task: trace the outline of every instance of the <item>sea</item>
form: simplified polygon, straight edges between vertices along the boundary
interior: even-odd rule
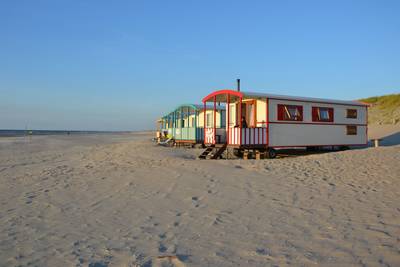
[[[0,137],[15,137],[26,136],[35,135],[33,136],[42,135],[67,135],[86,134],[100,134],[115,133],[117,132],[103,131],[78,131],[58,130],[0,130]]]

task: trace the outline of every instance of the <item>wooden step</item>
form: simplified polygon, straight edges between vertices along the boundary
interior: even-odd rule
[[[199,157],[201,159],[218,159],[226,149],[227,147],[227,145],[225,143],[224,145],[212,146],[206,148]]]
[[[223,146],[216,149],[216,151],[212,154],[211,159],[218,159],[226,149],[227,147],[226,143],[224,146],[223,144]]]
[[[210,146],[212,147],[207,147],[202,153],[199,157],[201,159],[207,159],[207,156],[213,151],[214,147]]]

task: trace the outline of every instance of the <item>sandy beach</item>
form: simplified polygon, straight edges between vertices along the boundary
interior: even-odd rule
[[[279,158],[271,160],[198,160],[199,149],[172,148],[160,147],[150,141],[152,135],[143,133],[117,135],[35,136],[30,139],[22,138],[0,138],[0,266],[87,266],[94,267],[117,266],[369,266],[400,266],[400,145],[393,143],[383,147]]]

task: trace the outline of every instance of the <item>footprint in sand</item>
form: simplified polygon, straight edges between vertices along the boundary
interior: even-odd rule
[[[221,211],[221,212],[216,214],[212,222],[211,223],[212,226],[218,226],[226,223],[231,224],[233,223],[232,216],[231,216],[233,212],[229,210],[225,210],[227,211]]]
[[[164,244],[160,243],[158,249],[159,252],[161,253],[165,253],[168,249]]]
[[[26,195],[26,199],[27,199],[25,203],[27,204],[31,204],[33,199],[37,196],[32,193],[27,193]]]
[[[216,183],[215,180],[211,178],[211,179],[208,180],[207,187],[207,193],[211,194],[216,193],[218,193],[214,190],[212,190],[216,187]]]
[[[264,248],[258,248],[257,247],[256,252],[257,255],[268,256],[271,254],[269,250]]]
[[[108,265],[108,264],[101,262],[91,262],[93,263],[89,263],[88,267],[107,267]]]
[[[207,173],[203,175],[203,177],[208,178],[213,178],[213,176],[214,175],[210,174]]]
[[[177,267],[184,267],[185,265],[177,256],[171,255],[173,256],[159,256],[154,262],[153,266],[160,267],[168,266]]]
[[[176,217],[174,223],[173,221],[173,226],[175,227],[179,227],[182,214],[181,212],[176,212],[175,217]]]
[[[199,208],[199,207],[201,208],[206,206],[205,204],[201,204],[199,197],[194,196],[194,197],[191,198],[192,202],[192,204],[195,208]]]

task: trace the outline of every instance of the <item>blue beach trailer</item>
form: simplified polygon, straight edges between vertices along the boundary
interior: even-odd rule
[[[216,128],[225,129],[225,107],[220,106],[191,104],[182,104],[161,118],[161,131],[169,137],[174,139],[175,143],[190,143],[195,144],[204,142],[204,118],[206,118],[207,123],[206,127],[214,127],[214,122]]]

